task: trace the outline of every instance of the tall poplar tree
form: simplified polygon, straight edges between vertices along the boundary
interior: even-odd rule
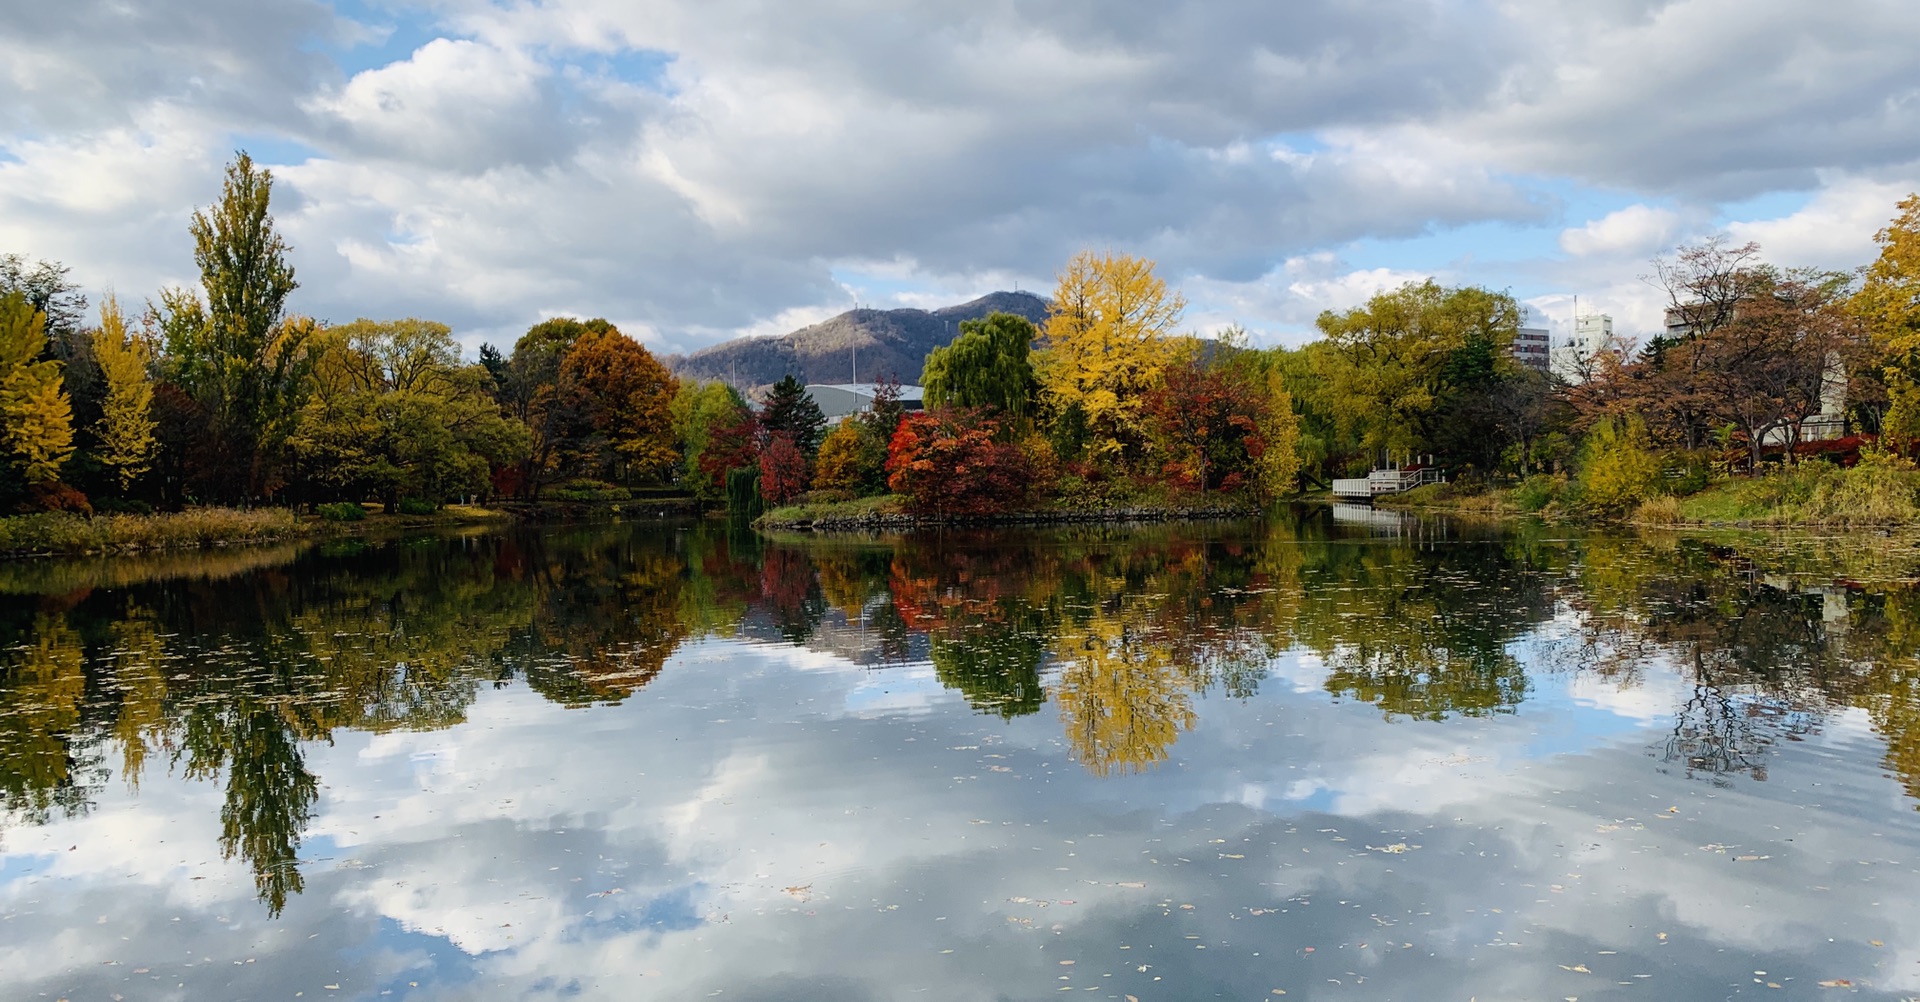
[[[273,176],[242,150],[228,167],[219,203],[194,215],[190,226],[206,299],[180,289],[163,293],[163,325],[175,376],[212,414],[229,465],[221,484],[210,485],[222,494],[258,497],[270,486],[273,463],[297,415],[307,362],[302,347],[314,328],[311,322],[286,316],[286,299],[298,285],[286,256],[289,248],[276,230],[269,210]]]

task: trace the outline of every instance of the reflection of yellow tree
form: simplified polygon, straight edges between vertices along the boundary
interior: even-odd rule
[[[1097,612],[1083,622],[1062,624],[1053,649],[1059,672],[1053,688],[1068,740],[1078,760],[1095,776],[1146,770],[1165,760],[1179,735],[1193,726],[1197,717],[1192,706],[1194,674],[1175,661],[1171,645],[1139,617],[1129,617],[1125,606],[1114,612]]]
[[[108,656],[113,689],[118,691],[120,700],[112,735],[122,748],[122,778],[131,787],[138,787],[148,752],[169,746],[172,726],[167,707],[168,690],[165,669],[165,648],[148,610],[135,608],[109,627],[114,646]]]
[[[42,613],[35,617],[25,645],[0,657],[0,697],[6,705],[0,715],[0,805],[40,819],[57,808],[70,810],[85,806],[84,794],[74,788],[76,778],[67,736],[79,723],[85,684],[80,638],[69,626],[63,613]]]

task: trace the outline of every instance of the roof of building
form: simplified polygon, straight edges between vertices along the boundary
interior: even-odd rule
[[[810,391],[818,389],[830,389],[853,394],[857,396],[874,397],[884,384],[866,383],[847,383],[845,384],[808,384],[806,389]],[[918,401],[923,399],[924,389],[918,385],[899,384],[899,399],[906,401]]]

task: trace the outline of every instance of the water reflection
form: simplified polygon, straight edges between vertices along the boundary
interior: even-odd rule
[[[1651,750],[1658,768],[1721,785],[1764,780],[1781,743],[1805,741],[1847,710],[1863,711],[1885,749],[1880,763],[1920,798],[1919,597],[1910,587],[1785,578],[1720,545],[1676,539],[1502,531],[1353,516],[1336,510],[1237,526],[1113,528],[883,538],[764,538],[729,526],[598,526],[89,563],[0,565],[0,803],[12,825],[38,825],[86,813],[116,777],[132,791],[155,773],[221,787],[219,851],[249,865],[258,898],[275,915],[304,887],[302,850],[325,784],[310,756],[344,731],[379,735],[459,726],[486,691],[520,686],[561,707],[605,706],[635,699],[687,645],[707,638],[808,649],[882,673],[918,663],[981,716],[1007,722],[1052,712],[1070,759],[1095,778],[1163,769],[1202,724],[1204,700],[1251,701],[1282,658],[1316,666],[1326,702],[1363,702],[1404,727],[1515,714],[1546,678],[1572,674],[1631,692],[1658,666],[1684,682],[1660,711],[1671,730]]]

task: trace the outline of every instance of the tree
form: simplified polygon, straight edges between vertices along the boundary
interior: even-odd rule
[[[886,473],[887,443],[877,432],[851,416],[844,418],[823,440],[815,466],[813,485],[815,489],[843,490],[859,495],[882,493],[886,490]]]
[[[439,502],[455,496],[486,491],[491,471],[521,461],[528,447],[526,427],[510,419],[486,390],[490,380],[483,367],[464,365],[447,326],[415,319],[381,322],[362,319],[326,330],[312,344],[315,361],[310,389],[290,444],[305,488],[310,494],[354,500],[377,496],[392,510],[404,496]]]
[[[567,352],[560,373],[560,392],[583,403],[580,416],[586,426],[575,429],[576,452],[596,467],[615,467],[620,475],[616,479],[654,479],[667,475],[679,458],[675,445],[671,405],[679,386],[672,375],[640,344],[611,326],[582,333]]]
[[[0,255],[0,296],[17,292],[45,317],[45,330],[50,342],[57,344],[61,339],[77,334],[81,329],[87,306],[87,299],[69,278],[71,269],[60,262],[41,260],[30,263],[24,256],[17,254]]]
[[[786,433],[803,456],[810,457],[816,453],[824,435],[826,421],[818,405],[807,392],[799,380],[789,373],[774,385],[763,408],[760,420],[767,432]]]
[[[1139,413],[1143,394],[1157,383],[1165,366],[1175,360],[1166,339],[1177,327],[1186,303],[1181,295],[1170,294],[1149,260],[1122,254],[1086,251],[1075,256],[1060,274],[1052,308],[1034,366],[1045,403],[1056,416],[1077,408],[1083,415],[1089,431],[1088,443],[1097,456],[1120,458],[1144,445],[1146,436]]]
[[[691,381],[681,383],[670,406],[675,439],[681,456],[680,478],[702,501],[715,502],[723,500],[725,495],[725,469],[719,470],[717,477],[705,471],[705,459],[718,430],[739,423],[748,416],[748,409],[739,392],[725,382],[717,381]]]
[[[1580,481],[1585,491],[1584,502],[1599,511],[1620,512],[1637,505],[1654,491],[1660,471],[1658,458],[1648,449],[1645,424],[1636,418],[1603,421],[1592,429],[1581,457]]]
[[[208,210],[196,211],[190,226],[206,301],[186,289],[163,291],[160,324],[166,334],[170,374],[207,407],[233,466],[213,489],[232,497],[258,498],[272,487],[272,464],[300,409],[308,358],[302,347],[318,325],[286,314],[286,299],[298,285],[286,257],[289,248],[275,229],[270,212],[272,172],[258,167],[243,150],[228,167],[220,201]]]
[[[960,336],[947,346],[937,347],[929,354],[921,378],[926,406],[946,405],[989,409],[1007,419],[1019,420],[1033,415],[1039,386],[1029,359],[1030,348],[1039,333],[1031,322],[1017,315],[997,312],[982,319],[965,320],[960,324]]]
[[[1341,313],[1324,311],[1316,322],[1332,349],[1315,356],[1326,399],[1339,426],[1369,452],[1413,453],[1433,448],[1440,409],[1453,389],[1468,389],[1474,369],[1495,369],[1513,364],[1505,353],[1519,327],[1519,307],[1511,296],[1475,287],[1447,288],[1431,280],[1376,294],[1363,305]]]
[[[810,480],[807,461],[789,433],[781,431],[770,434],[759,455],[759,490],[768,503],[778,505],[793,499],[806,490]]]
[[[58,480],[61,468],[74,452],[70,402],[60,386],[61,363],[41,358],[46,349],[44,318],[18,291],[0,298],[0,420],[0,440],[29,485],[48,484]]]
[[[1875,236],[1881,249],[1878,258],[1866,269],[1864,284],[1850,302],[1851,311],[1862,322],[1873,344],[1882,355],[1881,371],[1887,387],[1891,405],[1883,420],[1882,439],[1905,454],[1920,437],[1920,194],[1913,194],[1898,203],[1899,214]]]
[[[887,465],[890,488],[907,497],[910,509],[938,515],[978,515],[1016,509],[1024,503],[1033,477],[1025,456],[1018,447],[996,440],[997,422],[977,411],[946,408],[910,413],[900,424],[889,446]]]
[[[123,491],[149,469],[156,444],[152,411],[153,386],[150,377],[151,352],[145,341],[129,333],[118,301],[110,296],[101,304],[101,325],[93,334],[93,355],[97,359],[106,388],[97,425],[98,460],[114,470]]]

